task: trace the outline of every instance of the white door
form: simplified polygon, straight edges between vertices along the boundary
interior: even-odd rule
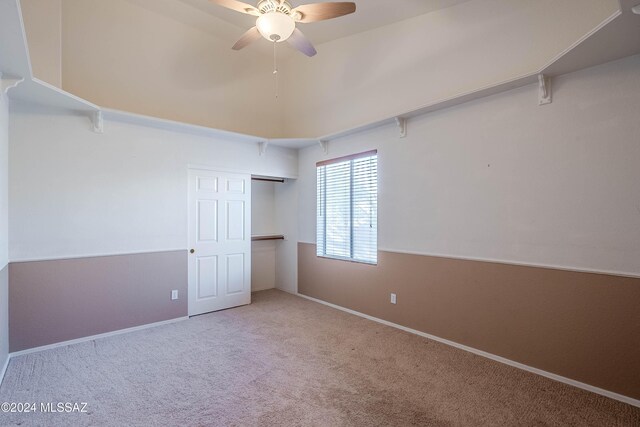
[[[189,214],[188,310],[190,316],[251,303],[251,175],[189,169]]]

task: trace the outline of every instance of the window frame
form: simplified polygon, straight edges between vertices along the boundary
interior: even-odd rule
[[[316,226],[317,228],[320,218],[319,205],[321,185],[318,175],[319,168],[325,166],[340,163],[349,162],[349,238],[349,253],[353,256],[347,257],[327,254],[327,216],[326,212],[327,208],[326,174],[322,195],[323,199],[322,204],[324,211],[321,219],[324,221],[322,237],[322,253],[319,253],[318,242],[318,230],[316,229],[316,257],[351,262],[369,265],[378,265],[378,157],[378,149],[367,151],[322,161],[316,163]],[[375,261],[353,258],[354,250],[354,161],[357,160],[376,156],[375,199],[375,221],[376,227],[375,234]]]

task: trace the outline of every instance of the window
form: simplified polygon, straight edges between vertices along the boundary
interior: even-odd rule
[[[317,163],[317,256],[334,258],[374,264],[377,263],[377,150]]]

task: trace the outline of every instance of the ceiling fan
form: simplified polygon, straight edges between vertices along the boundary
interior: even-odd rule
[[[352,2],[334,2],[307,4],[293,8],[288,0],[260,0],[256,7],[250,5],[237,0],[208,0],[214,3],[233,10],[258,17],[255,26],[246,32],[233,46],[233,50],[240,50],[261,37],[275,43],[286,41],[295,48],[309,57],[314,56],[317,52],[313,45],[300,30],[296,28],[296,23],[310,23],[339,17],[355,12],[357,6]]]

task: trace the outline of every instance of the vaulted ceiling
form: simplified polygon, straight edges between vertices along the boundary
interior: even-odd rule
[[[618,0],[359,0],[357,13],[330,21],[300,25],[319,51],[312,59],[283,46],[279,51],[278,90],[272,71],[273,63],[271,47],[265,40],[236,53],[229,48],[255,20],[249,17],[200,0],[21,0],[35,75],[101,106],[217,128],[272,137],[296,135],[318,135],[376,119],[535,71],[587,34],[618,10]]]

